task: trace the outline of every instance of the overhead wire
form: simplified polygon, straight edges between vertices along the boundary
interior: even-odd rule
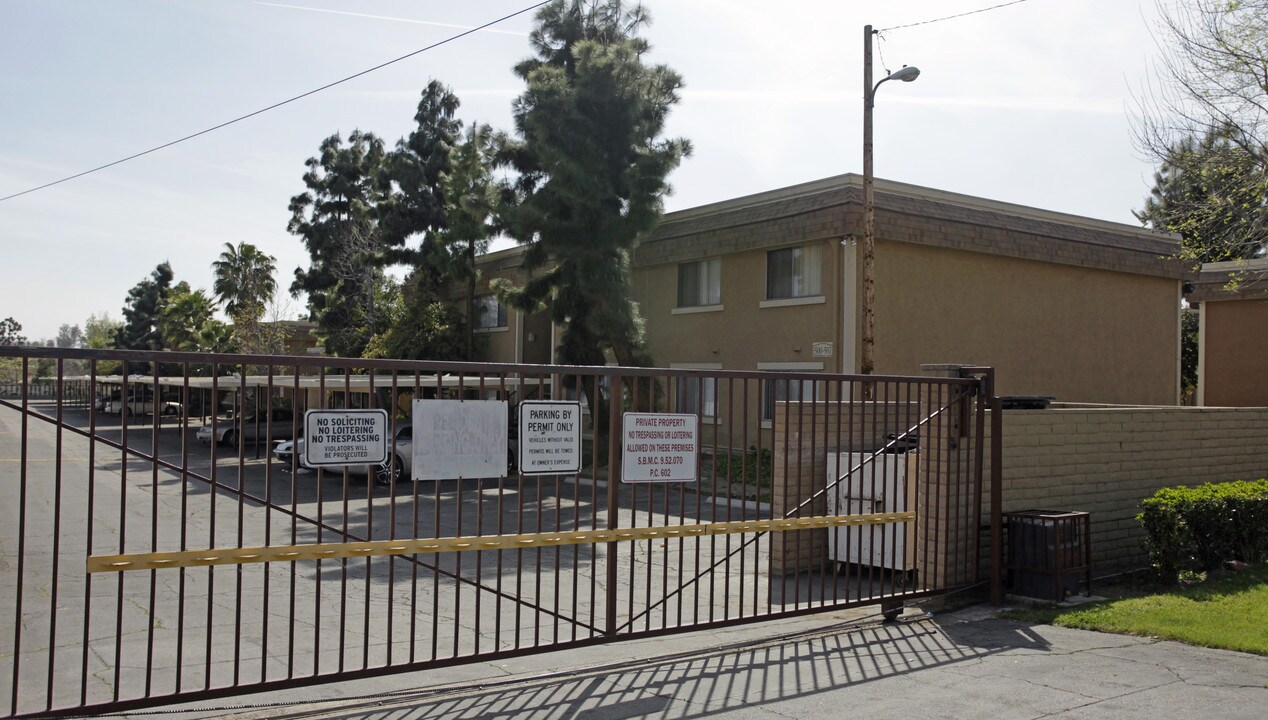
[[[1007,2],[988,7],[947,16],[918,22],[885,28],[875,31],[878,33],[930,24],[995,10],[1028,1],[1029,0],[1012,0],[1011,2]]]
[[[447,44],[548,4],[549,0],[543,0],[530,6],[454,35],[427,46],[300,94],[202,130],[114,161],[0,198],[2,202],[45,189],[119,165],[216,131],[316,94]]]

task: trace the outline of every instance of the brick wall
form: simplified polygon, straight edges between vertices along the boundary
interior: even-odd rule
[[[1004,412],[1002,475],[1004,512],[1040,509],[1090,512],[1094,574],[1101,575],[1145,566],[1148,561],[1142,546],[1143,534],[1135,518],[1141,501],[1163,487],[1268,477],[1268,408],[1141,407],[1056,405],[1048,410],[1010,410]],[[884,435],[879,427],[868,428],[872,437],[847,439],[836,430],[839,404],[778,404],[774,448],[773,517],[780,517],[825,486],[827,454],[852,444],[873,445]],[[950,428],[937,432],[927,427],[921,438],[920,489],[922,497],[970,497],[970,464],[976,452],[970,438],[951,443]],[[969,553],[945,547],[950,541],[964,545],[965,530],[972,514],[954,509],[922,510],[919,548],[930,542],[921,560],[930,565],[928,579],[936,587],[963,584]],[[819,569],[826,560],[827,532],[776,533],[772,540],[772,573],[783,574]],[[984,473],[981,512],[983,526],[989,523],[990,477]],[[989,573],[989,539],[982,536],[980,571]],[[820,498],[801,514],[824,514],[826,508]],[[989,464],[990,416],[986,416],[985,461]],[[864,412],[861,404],[852,406],[854,413]],[[917,409],[907,405],[902,415]]]
[[[1004,512],[1031,509],[1053,509],[1091,512],[1094,573],[1099,574],[1144,566],[1148,562],[1141,545],[1142,533],[1135,519],[1141,500],[1163,487],[1268,477],[1268,408],[1110,407],[1055,407],[1043,411],[1010,410],[1003,413],[1003,504]],[[989,486],[984,489],[984,517],[989,507]]]

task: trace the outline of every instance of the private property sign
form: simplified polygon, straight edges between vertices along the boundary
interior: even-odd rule
[[[386,410],[343,410],[309,410],[305,413],[304,430],[304,443],[305,463],[312,466],[341,466],[385,463],[388,457],[388,418]]]
[[[579,402],[524,401],[519,404],[519,461],[519,468],[524,475],[553,474],[570,474],[579,472],[581,465],[581,407]]]
[[[697,479],[699,447],[698,416],[694,414],[624,413],[622,435],[622,481],[630,483],[647,482],[691,482]]]

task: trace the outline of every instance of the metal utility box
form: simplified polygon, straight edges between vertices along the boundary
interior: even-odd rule
[[[914,511],[916,506],[915,491],[917,452],[890,453],[847,452],[830,454],[828,458],[827,495],[827,512],[832,515],[887,513]],[[906,572],[915,568],[915,522],[898,522],[876,525],[836,528],[830,534],[828,555],[832,561]]]
[[[1010,591],[1023,596],[1037,598],[1051,598],[1058,603],[1078,591],[1081,578],[1085,595],[1090,594],[1091,576],[1090,513],[1035,509],[1004,514],[1008,531],[1008,569],[1011,580]]]

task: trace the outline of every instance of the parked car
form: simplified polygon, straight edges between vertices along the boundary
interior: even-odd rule
[[[214,442],[218,444],[235,445],[240,437],[248,442],[259,439],[274,440],[288,440],[294,437],[294,412],[283,408],[275,408],[270,411],[259,415],[252,413],[239,418],[224,417],[217,419],[214,429],[210,423],[200,427],[196,434],[196,438],[205,443]]]
[[[412,423],[401,423],[397,429],[393,444],[396,463],[393,469],[390,455],[388,462],[375,467],[376,480],[383,483],[396,482],[410,477],[412,465]],[[273,450],[274,458],[283,464],[288,471],[293,466],[300,469],[312,470],[317,468],[306,463],[304,449],[305,441],[301,439],[280,443]],[[348,465],[349,473],[355,475],[365,474],[367,465]],[[339,466],[338,470],[342,472],[343,466]]]
[[[390,454],[387,462],[373,467],[377,481],[385,484],[403,481],[412,477],[412,423],[405,422],[398,425],[393,444],[394,465]],[[304,447],[305,441],[301,439],[280,443],[273,450],[274,458],[285,466],[287,470],[293,467],[304,470],[312,470],[317,468],[304,462]],[[517,442],[511,438],[508,449],[508,467],[514,469],[517,455]],[[367,465],[347,465],[349,474],[356,475],[365,474]],[[338,466],[338,471],[342,472],[343,466]]]
[[[182,407],[180,403],[160,399],[156,405],[153,387],[147,385],[136,385],[129,387],[126,401],[123,396],[122,389],[118,389],[100,399],[97,406],[98,410],[104,413],[114,414],[143,415],[153,415],[156,411],[163,416],[173,417],[182,415]]]

